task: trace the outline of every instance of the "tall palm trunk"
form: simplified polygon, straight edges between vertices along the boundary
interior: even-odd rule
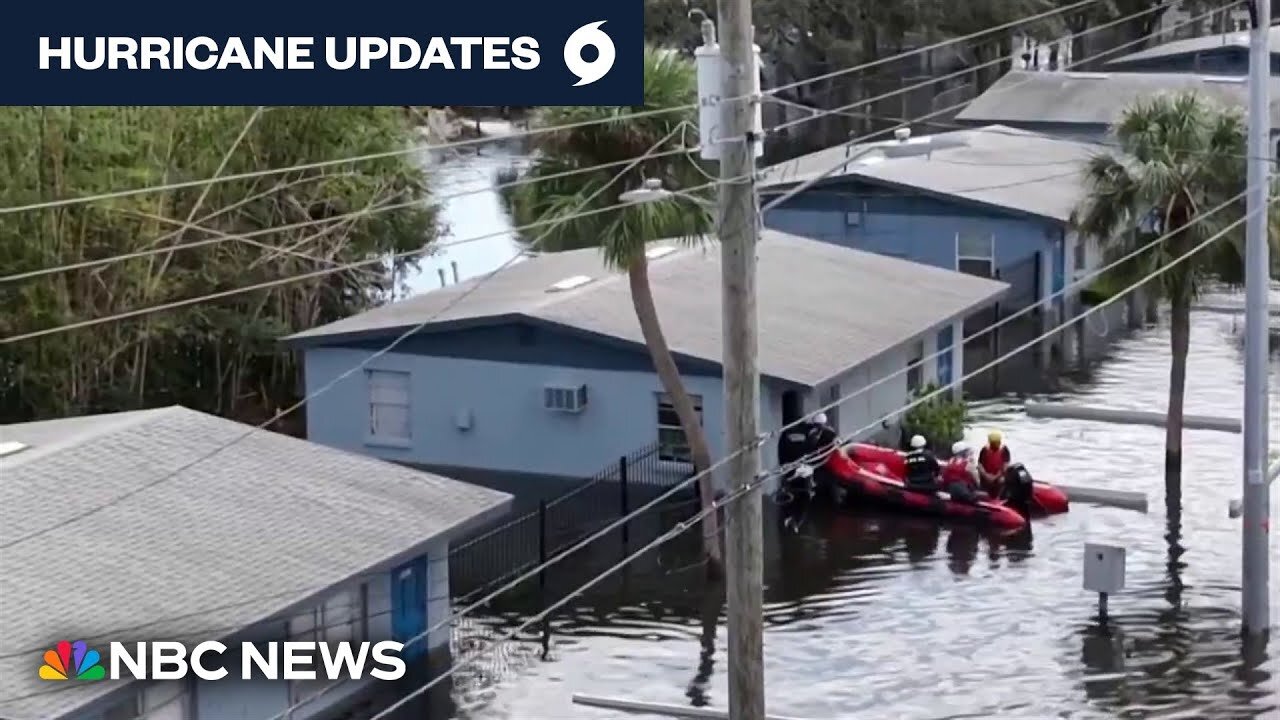
[[[1165,468],[1167,501],[1181,497],[1182,441],[1184,418],[1185,392],[1190,333],[1191,294],[1180,282],[1171,294],[1171,362],[1166,424],[1166,453]]]
[[[698,415],[680,377],[678,369],[662,331],[649,281],[647,258],[642,250],[628,265],[628,276],[632,301],[639,325],[657,374],[678,416],[691,453],[695,471],[700,473],[711,467],[711,456],[706,436]],[[717,513],[708,513],[703,522],[704,537],[703,542],[705,551],[714,572],[718,573],[722,565]],[[706,475],[697,482],[701,504],[704,509],[712,505],[715,499],[712,478]]]

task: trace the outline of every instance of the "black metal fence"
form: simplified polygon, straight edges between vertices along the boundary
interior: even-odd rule
[[[656,443],[620,457],[618,461],[552,499],[540,501],[537,509],[503,520],[454,546],[450,551],[449,562],[451,595],[465,600],[506,582],[542,561],[619,518],[687,477],[671,464],[660,460]],[[619,531],[624,544],[628,539],[629,525],[623,525]]]

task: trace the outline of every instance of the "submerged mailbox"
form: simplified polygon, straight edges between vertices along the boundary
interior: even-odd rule
[[[1125,581],[1125,548],[1100,544],[1086,543],[1084,555],[1084,590],[1105,594],[1114,594],[1124,589]]]

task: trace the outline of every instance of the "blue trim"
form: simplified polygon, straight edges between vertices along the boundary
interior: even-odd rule
[[[426,637],[409,643],[427,630],[427,605],[428,565],[427,558],[423,556],[410,561],[393,569],[390,575],[391,588],[392,634],[394,640],[406,644],[401,656],[407,661],[425,655],[429,644]]]
[[[949,385],[952,381],[953,373],[953,361],[952,352],[943,352],[952,348],[953,342],[953,326],[949,325],[938,332],[937,337],[937,346],[939,354],[937,356],[937,379],[939,384],[943,386]]]

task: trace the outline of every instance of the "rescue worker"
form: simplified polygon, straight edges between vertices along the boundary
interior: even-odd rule
[[[952,447],[952,457],[944,467],[941,474],[944,490],[955,499],[970,502],[976,501],[981,478],[976,458],[970,447],[962,441],[958,441]]]
[[[924,437],[920,435],[914,435],[910,440],[911,450],[905,455],[905,483],[908,489],[924,491],[933,491],[937,489],[940,467],[935,455],[927,447],[927,443]]]
[[[819,459],[825,458],[825,453],[838,443],[839,437],[837,432],[830,426],[827,415],[823,412],[819,412],[810,420],[808,432],[809,452]]]
[[[988,442],[980,451],[977,458],[983,487],[993,498],[998,495],[1003,479],[1005,470],[1011,462],[1011,455],[1008,447],[1003,444],[1001,432],[993,431],[988,434]]]

